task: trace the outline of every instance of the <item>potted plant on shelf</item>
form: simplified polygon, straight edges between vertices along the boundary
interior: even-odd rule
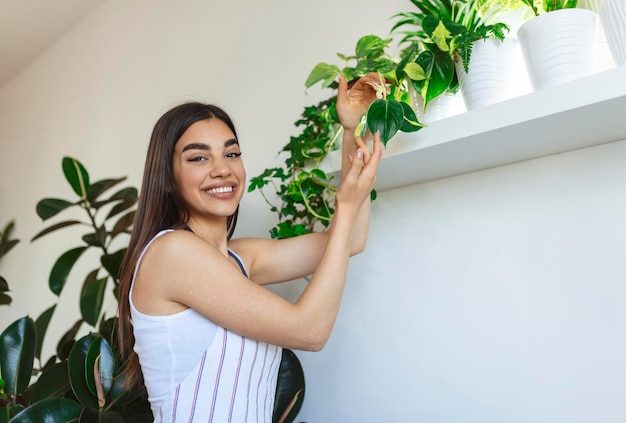
[[[598,14],[588,9],[577,8],[578,0],[523,0],[524,5],[530,9],[534,16],[519,27],[518,34],[524,59],[532,86],[536,90],[562,83],[590,75],[596,72],[597,56],[597,42]]]
[[[506,36],[510,28],[505,22],[497,22],[505,13],[519,5],[519,0],[469,0],[465,1],[435,0],[411,0],[419,12],[406,12],[395,15],[399,19],[392,30],[404,34],[402,42],[414,45],[423,45],[426,49],[439,53],[437,60],[441,68],[453,66],[453,72],[447,92],[455,92],[459,87],[467,110],[471,110],[513,97],[528,90],[520,90],[520,77],[514,75],[522,59],[515,41]],[[470,62],[473,58],[475,63],[470,73]],[[422,94],[425,104],[430,100]]]

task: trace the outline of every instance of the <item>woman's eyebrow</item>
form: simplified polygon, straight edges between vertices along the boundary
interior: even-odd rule
[[[183,148],[182,152],[189,150],[195,149],[200,150],[211,150],[211,149],[210,145],[203,143],[190,143],[192,144],[188,144],[184,147]],[[224,143],[224,147],[228,147],[232,145],[239,145],[238,140],[233,138],[233,139],[228,140]]]

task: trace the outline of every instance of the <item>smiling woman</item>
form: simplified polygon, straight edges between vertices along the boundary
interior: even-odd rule
[[[182,104],[165,113],[155,125],[148,150],[141,192],[121,278],[119,299],[120,343],[123,355],[128,358],[127,377],[136,382],[143,378],[156,422],[191,421],[253,421],[270,422],[273,418],[275,392],[283,348],[317,351],[323,347],[333,327],[343,292],[349,257],[365,249],[369,220],[369,198],[382,152],[380,137],[376,133],[371,152],[363,140],[352,136],[360,117],[375,98],[371,85],[376,75],[361,78],[349,91],[345,78],[340,81],[337,109],[344,131],[344,163],[341,182],[336,195],[337,208],[329,230],[282,240],[250,238],[232,239],[246,180],[246,175],[236,131],[230,117],[219,107],[195,102]],[[289,302],[261,285],[292,280],[312,274],[309,284],[295,304]]]

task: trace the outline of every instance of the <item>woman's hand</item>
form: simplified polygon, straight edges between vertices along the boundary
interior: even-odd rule
[[[379,75],[375,73],[371,73],[368,75],[360,78],[353,84],[351,88],[348,88],[348,83],[343,75],[340,74],[337,101],[337,112],[341,123],[345,131],[354,131],[356,128],[362,115],[366,112],[368,107],[376,98],[376,92],[373,87],[381,84]]]
[[[360,137],[355,137],[355,144],[358,147],[354,155],[348,156],[350,167],[339,187],[336,197],[338,204],[342,205],[349,204],[354,208],[356,214],[365,200],[369,200],[370,193],[374,188],[376,180],[376,173],[382,154],[382,145],[380,139],[380,135],[377,131],[374,136],[373,148],[371,152]]]

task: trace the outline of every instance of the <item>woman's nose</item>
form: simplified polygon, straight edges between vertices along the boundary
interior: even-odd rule
[[[211,176],[214,177],[221,177],[228,176],[231,172],[230,166],[223,160],[217,160],[211,170]]]

